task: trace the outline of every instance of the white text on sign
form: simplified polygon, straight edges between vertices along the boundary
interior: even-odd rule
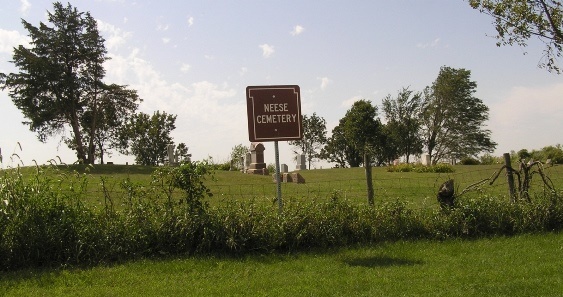
[[[270,115],[258,115],[256,118],[256,123],[261,124],[266,124],[289,123],[293,123],[297,121],[297,114],[274,114]],[[274,113],[281,112],[288,112],[288,103],[270,103],[268,104],[264,104],[264,112]]]

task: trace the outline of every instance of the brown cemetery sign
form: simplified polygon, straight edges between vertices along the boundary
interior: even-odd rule
[[[300,90],[299,86],[295,85],[282,85],[278,86],[248,86],[246,90],[249,138],[250,142],[280,141],[301,140],[303,135],[301,113]]]

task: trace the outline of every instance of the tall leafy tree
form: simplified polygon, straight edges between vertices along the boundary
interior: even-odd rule
[[[491,16],[494,20],[494,24],[497,32],[497,46],[506,45],[518,45],[526,48],[529,38],[536,37],[545,44],[544,55],[543,59],[540,61],[539,66],[553,72],[560,74],[562,69],[557,65],[557,60],[562,57],[563,37],[563,3],[559,0],[468,0],[471,7]]]
[[[470,79],[471,71],[464,69],[456,69],[444,66],[440,70],[439,75],[432,85],[424,90],[424,97],[422,105],[423,137],[424,143],[434,164],[445,158],[456,160],[468,156],[474,156],[481,152],[492,152],[497,144],[490,139],[491,131],[483,127],[488,119],[488,108],[479,98],[473,97],[478,83]]]
[[[166,112],[157,111],[151,116],[142,112],[134,115],[129,118],[120,133],[122,143],[127,144],[122,147],[121,152],[125,154],[131,154],[135,156],[136,162],[142,165],[155,166],[159,164],[164,164],[167,157],[167,145],[174,144],[170,134],[175,128],[176,115],[167,114]]]
[[[422,138],[420,133],[421,127],[419,115],[422,102],[422,95],[419,93],[415,93],[407,88],[403,88],[394,99],[390,94],[383,99],[383,109],[387,121],[386,128],[388,132],[387,134],[391,141],[395,146],[400,155],[405,156],[408,164],[410,155],[422,153]]]
[[[378,110],[376,106],[372,105],[370,101],[364,100],[360,100],[355,102],[351,108],[346,113],[342,120],[343,126],[343,131],[345,138],[359,153],[362,157],[365,170],[367,190],[367,200],[370,205],[374,205],[374,193],[372,179],[372,169],[371,171],[373,153],[375,148],[378,147],[382,132],[381,123],[376,118]]]
[[[184,143],[182,142],[181,144],[180,142],[176,148],[176,150],[175,154],[177,154],[178,158],[178,162],[181,163],[185,162],[189,160],[190,160],[191,154],[189,154],[188,150],[189,150],[188,146]]]
[[[96,20],[88,13],[80,12],[69,4],[65,6],[56,1],[53,12],[47,12],[47,18],[51,26],[42,22],[36,27],[22,19],[22,23],[32,40],[29,48],[21,45],[14,49],[13,62],[20,72],[0,75],[3,89],[7,88],[14,104],[21,110],[31,131],[36,132],[40,141],[45,142],[50,136],[63,135],[68,126],[71,134],[69,144],[75,150],[79,161],[93,164],[95,156],[95,136],[88,139],[87,135],[96,135],[98,128],[101,97],[111,90],[125,92],[125,87],[107,87],[102,81],[105,75],[103,64],[107,59],[104,40],[98,32]],[[136,101],[136,95],[127,100]],[[91,117],[89,121],[83,120],[85,116]],[[88,126],[83,125],[88,121]]]
[[[320,152],[327,140],[326,133],[326,122],[324,118],[320,117],[314,113],[311,116],[303,115],[302,119],[303,131],[303,138],[299,140],[291,141],[288,144],[295,146],[294,153],[297,154],[304,154],[308,162],[308,168],[311,169],[311,162],[315,159],[320,157]]]
[[[242,169],[244,164],[244,160],[243,160],[249,150],[249,148],[248,147],[243,145],[244,144],[238,144],[232,148],[230,156],[234,166],[238,169]]]
[[[398,147],[399,147],[394,138],[393,135],[394,128],[388,123],[386,124],[381,124],[381,133],[378,138],[377,145],[373,148],[374,164],[380,166],[385,163],[392,164],[393,160],[397,159],[400,155]],[[379,119],[376,120],[379,122]]]
[[[95,149],[95,156],[100,158],[100,163],[104,164],[104,155],[109,155],[108,149],[118,149],[125,144],[120,143],[119,132],[121,128],[125,123],[125,119],[127,118],[137,110],[139,99],[136,91],[127,89],[123,86],[113,84],[106,86],[104,85],[99,96],[92,104],[93,108],[86,111],[81,119],[81,123],[84,133],[84,137],[89,143],[93,142],[94,146],[89,146],[90,151]]]
[[[362,163],[362,157],[359,153],[346,139],[343,130],[343,122],[341,118],[339,125],[335,127],[332,131],[332,135],[328,138],[325,146],[321,149],[320,158],[336,163],[338,167],[345,168],[347,165],[351,167],[359,167]]]

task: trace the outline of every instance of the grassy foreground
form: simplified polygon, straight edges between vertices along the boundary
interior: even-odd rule
[[[82,269],[30,270],[0,274],[0,295],[5,296],[512,296],[560,296],[563,291],[563,233],[548,233],[544,234],[489,238],[474,240],[420,241],[403,241],[359,247],[285,255],[248,255],[240,258],[224,257],[202,257],[156,261],[144,260],[106,267]]]

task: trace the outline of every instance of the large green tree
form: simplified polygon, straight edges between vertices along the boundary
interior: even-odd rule
[[[244,158],[249,151],[249,147],[242,144],[238,144],[232,148],[230,156],[232,163],[233,161],[233,166],[237,169],[241,170],[244,166]]]
[[[445,158],[456,160],[468,156],[474,156],[481,152],[492,152],[497,144],[490,139],[491,131],[485,128],[485,123],[488,119],[488,108],[479,98],[473,97],[478,84],[470,79],[471,71],[464,69],[457,69],[443,66],[440,70],[439,75],[432,85],[424,90],[421,116],[423,123],[423,141],[434,164]]]
[[[126,90],[124,86],[108,86],[102,82],[106,72],[102,64],[107,60],[104,40],[98,32],[96,20],[88,13],[80,12],[69,4],[65,6],[56,1],[53,12],[47,12],[47,18],[51,26],[41,22],[38,27],[22,20],[23,27],[29,32],[31,40],[30,48],[21,45],[14,49],[13,62],[20,72],[0,75],[2,89],[8,89],[13,102],[22,112],[31,131],[36,132],[40,141],[45,142],[50,136],[61,135],[66,139],[65,132],[69,126],[71,136],[66,142],[74,149],[80,162],[93,163],[96,153],[95,145],[97,137],[89,137],[97,134],[100,126],[105,120],[101,119],[105,109],[100,107],[108,97],[130,102],[128,110],[135,110],[138,98],[135,92]]]
[[[137,163],[143,165],[155,166],[159,164],[164,164],[167,157],[167,146],[174,143],[170,134],[175,128],[176,115],[167,114],[166,112],[156,111],[152,116],[141,112],[130,117],[120,132],[120,136],[123,144],[125,144],[121,149],[121,153],[134,155]]]
[[[111,84],[113,85],[104,86],[99,95],[92,104],[93,108],[85,111],[81,119],[81,123],[84,134],[84,138],[89,144],[93,142],[94,145],[89,145],[89,155],[95,155],[100,159],[100,163],[104,164],[104,155],[110,155],[108,149],[118,149],[124,144],[120,143],[119,132],[121,128],[125,123],[125,119],[136,111],[139,101],[136,90],[129,90],[122,86]]]
[[[386,96],[382,101],[383,109],[387,122],[386,127],[387,135],[399,154],[405,156],[407,164],[411,155],[422,153],[422,143],[420,117],[419,117],[422,100],[422,95],[419,93],[415,93],[407,88],[403,88],[394,99],[391,95]]]
[[[375,148],[379,146],[382,133],[381,123],[376,119],[378,111],[377,106],[372,105],[370,101],[364,100],[360,100],[355,102],[342,119],[342,126],[344,137],[359,153],[362,157],[365,171],[367,190],[367,200],[370,205],[374,205],[374,194],[372,178],[372,159]]]
[[[351,145],[346,140],[343,130],[343,122],[341,118],[339,125],[332,129],[332,135],[328,138],[325,146],[321,149],[320,158],[328,161],[336,163],[339,168],[344,168],[348,165],[350,167],[359,167],[362,163],[362,157],[356,149]]]
[[[545,44],[544,55],[538,66],[560,74],[562,69],[557,65],[557,60],[562,57],[563,37],[563,5],[561,1],[557,0],[468,0],[471,7],[491,16],[494,20],[494,24],[497,32],[497,46],[506,45],[518,45],[526,48],[529,38],[536,37]]]
[[[182,142],[181,144],[180,142],[176,148],[175,154],[177,155],[178,160],[176,160],[180,163],[183,163],[188,161],[191,157],[191,154],[187,151],[189,151],[189,147],[184,143]]]
[[[324,118],[320,117],[314,112],[312,116],[302,115],[303,138],[299,140],[290,141],[289,144],[295,146],[294,154],[304,154],[307,160],[309,169],[311,168],[311,164],[314,159],[320,158],[320,151],[327,141],[326,132],[326,122]]]

